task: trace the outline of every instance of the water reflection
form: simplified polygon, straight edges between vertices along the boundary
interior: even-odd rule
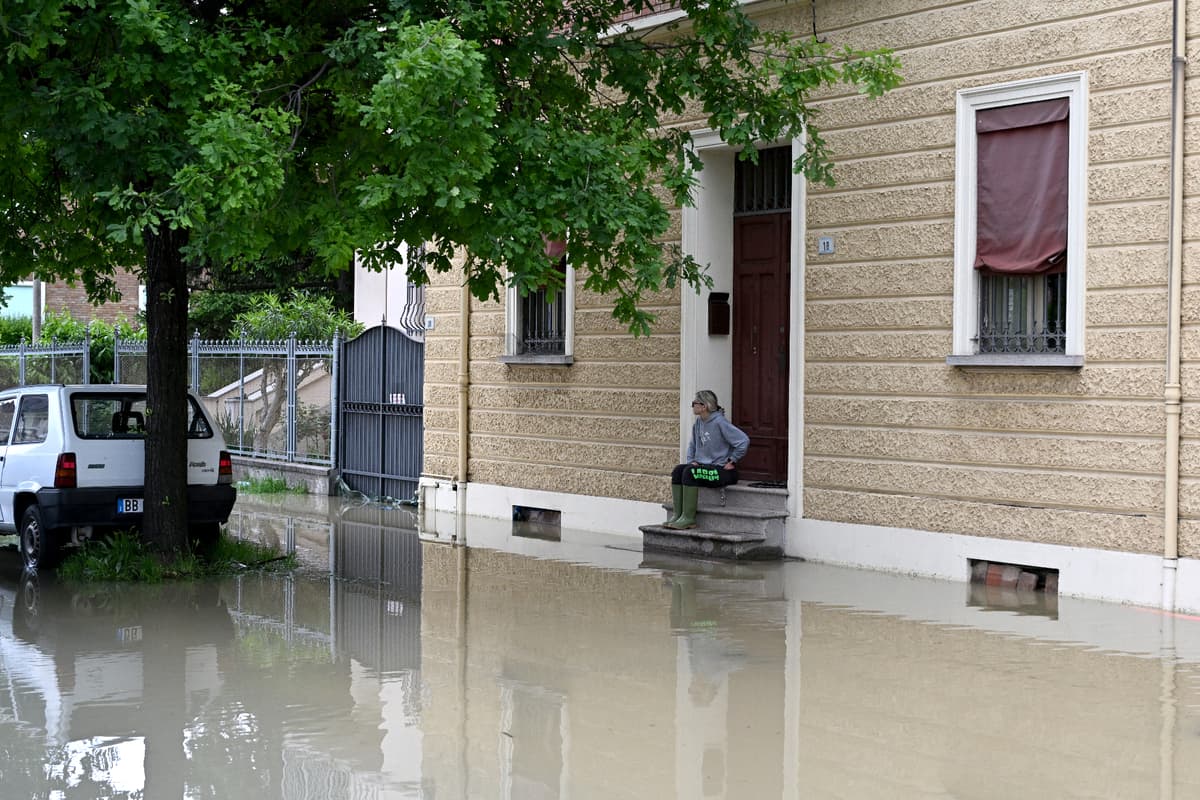
[[[242,534],[294,547],[305,567],[290,576],[252,575],[217,582],[155,587],[73,587],[21,578],[15,551],[0,552],[0,791],[4,798],[514,798],[991,798],[1032,792],[1043,796],[1187,797],[1200,791],[1200,622],[1128,607],[994,595],[969,586],[794,563],[742,565],[677,561],[563,533],[561,543],[495,535],[486,547],[454,547],[419,539],[405,510],[324,507],[325,499],[240,502],[232,526]]]

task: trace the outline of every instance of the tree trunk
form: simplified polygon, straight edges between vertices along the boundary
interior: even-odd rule
[[[279,421],[283,404],[287,397],[287,387],[285,381],[285,369],[276,358],[270,362],[265,360],[260,381],[260,390],[263,401],[263,414],[254,445],[257,453],[265,453],[269,448],[270,435]]]
[[[188,238],[185,231],[171,229],[164,224],[155,230],[147,230],[144,235],[146,254],[147,375],[147,434],[145,454],[145,508],[143,516],[143,539],[149,546],[164,554],[183,553],[187,546],[187,432],[186,428],[187,350],[187,273],[181,250]]]

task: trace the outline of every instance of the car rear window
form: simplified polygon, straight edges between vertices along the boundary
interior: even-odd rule
[[[81,439],[110,439],[145,438],[147,414],[145,393],[74,393],[70,399],[75,432]],[[194,401],[188,397],[187,404],[187,438],[197,439],[210,438],[213,434],[212,429]]]

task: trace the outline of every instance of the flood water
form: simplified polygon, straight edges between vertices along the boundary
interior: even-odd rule
[[[1145,609],[982,590],[970,586],[793,562],[743,565],[680,561],[641,553],[635,542],[563,533],[561,542],[487,522],[467,525],[468,548],[421,540],[406,510],[325,507],[336,499],[241,500],[230,523],[235,532],[295,549],[303,566],[293,574],[248,574],[215,582],[147,587],[76,587],[21,576],[15,550],[0,551],[0,798],[403,798],[540,800],[544,798],[1187,798],[1200,796],[1200,620]]]

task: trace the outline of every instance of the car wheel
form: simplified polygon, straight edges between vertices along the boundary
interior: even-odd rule
[[[24,568],[28,571],[35,571],[39,569],[50,569],[56,565],[59,554],[57,538],[52,530],[45,526],[40,510],[37,505],[32,505],[23,513],[20,529],[20,548]]]

